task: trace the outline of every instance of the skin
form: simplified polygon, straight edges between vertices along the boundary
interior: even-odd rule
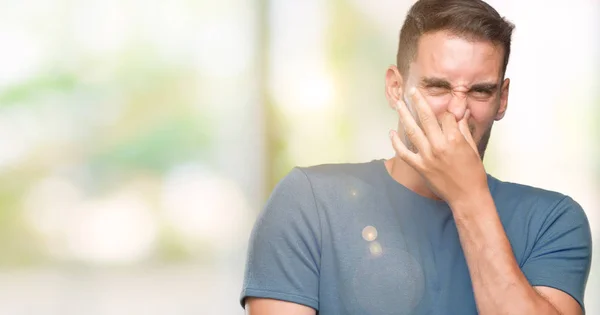
[[[277,315],[281,314],[292,315],[316,315],[316,310],[306,306],[294,303],[283,301],[271,299],[255,298],[247,298],[245,306],[246,314],[251,315]]]
[[[468,41],[446,32],[438,32],[421,37],[416,60],[412,63],[406,85],[394,66],[390,67],[386,79],[386,95],[391,106],[396,108],[400,117],[401,137],[395,130],[389,133],[397,156],[385,162],[392,178],[427,197],[445,200],[452,210],[472,281],[477,308],[480,314],[556,314],[573,315],[582,313],[580,306],[571,296],[557,289],[546,287],[532,287],[520,270],[498,215],[487,183],[487,179],[482,160],[493,122],[502,118],[506,110],[510,80],[502,80],[502,66],[503,50],[492,43],[483,41]],[[413,106],[412,113],[402,99],[410,99]],[[408,97],[404,98],[402,87],[407,87]]]
[[[482,160],[490,136],[493,122],[503,118],[506,110],[510,83],[509,79],[502,80],[502,67],[503,49],[491,43],[483,42],[470,42],[445,32],[437,32],[420,37],[416,58],[411,64],[407,79],[403,79],[396,66],[390,66],[386,74],[386,97],[390,107],[397,109],[397,103],[409,95],[404,95],[404,91],[415,87],[427,102],[437,118],[447,112],[455,116],[456,121],[462,119],[469,108],[468,126],[477,144],[477,150]],[[386,165],[393,178],[415,192],[429,198],[439,199],[424,183],[419,172],[398,158],[387,160]],[[402,127],[403,122],[399,121],[398,129],[403,140],[412,151],[416,150],[412,142],[407,139]],[[414,106],[411,106],[412,115],[417,116]]]
[[[440,30],[420,37],[416,59],[412,61],[405,79],[393,65],[386,72],[386,96],[390,106],[399,113],[399,131],[391,131],[389,136],[397,155],[384,162],[391,176],[402,185],[425,197],[444,200],[450,207],[454,216],[473,285],[475,298],[479,314],[550,314],[574,315],[582,313],[580,305],[569,295],[555,288],[530,286],[515,260],[510,244],[504,231],[487,184],[487,178],[482,161],[494,121],[501,120],[506,112],[510,80],[503,78],[502,67],[503,51],[501,47],[485,41],[469,41]],[[293,303],[259,298],[248,298],[246,302],[246,312],[250,315],[293,314],[302,315],[316,315],[315,309]],[[403,100],[410,101],[408,107]]]

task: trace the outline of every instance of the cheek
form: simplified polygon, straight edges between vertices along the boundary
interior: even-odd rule
[[[488,104],[487,106],[469,106],[471,112],[469,122],[470,127],[472,131],[474,130],[473,136],[477,142],[483,135],[492,125],[494,121],[495,114],[495,110],[493,106]]]
[[[481,102],[470,100],[468,101],[468,107],[471,111],[469,124],[471,128],[475,130],[474,136],[478,137],[477,135],[482,133],[489,128],[494,121],[496,115],[497,107],[493,102]],[[436,116],[439,117],[447,110],[449,102],[451,101],[452,96],[448,95],[434,96],[428,95],[424,97]]]
[[[492,104],[486,103],[473,103],[468,105],[471,113],[470,115],[472,120],[478,125],[487,125],[491,124],[494,120],[497,111],[497,107]]]
[[[445,112],[447,109],[448,104],[451,98],[452,97],[438,96],[427,96],[426,99],[427,102],[430,106],[433,112],[438,116]]]
[[[493,102],[487,101],[467,100],[468,107],[471,111],[471,116],[475,118],[478,121],[484,122],[495,117],[497,111],[498,105]],[[452,97],[449,93],[448,95],[434,96],[429,95],[425,97],[426,101],[430,106],[435,114],[437,115],[441,114],[447,110],[448,104],[452,101]]]

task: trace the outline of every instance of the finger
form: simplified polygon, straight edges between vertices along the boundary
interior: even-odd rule
[[[455,115],[449,112],[445,112],[442,116],[441,120],[442,128],[442,132],[446,135],[454,133],[459,131],[459,127]]]
[[[445,140],[449,143],[452,144],[463,141],[464,137],[462,136],[459,128],[459,124],[456,120],[456,116],[449,112],[444,112],[441,119],[442,123],[442,128]]]
[[[434,142],[438,139],[441,139],[443,135],[440,127],[440,123],[437,118],[430,106],[422,96],[418,89],[413,87],[409,91],[409,96],[413,103],[422,127],[424,132],[427,136],[430,141]]]
[[[460,121],[458,124],[459,129],[462,134],[472,148],[477,152],[478,152],[477,146],[473,138],[470,130],[468,124],[468,120],[470,116],[470,111],[471,110],[467,109],[464,117]]]
[[[399,157],[413,168],[418,169],[420,162],[420,156],[416,153],[412,152],[400,139],[397,132],[393,130],[390,130],[389,135],[392,142],[392,145],[396,153]]]
[[[399,114],[401,123],[403,127],[405,135],[413,144],[417,148],[419,152],[428,152],[429,144],[427,138],[420,127],[418,125],[404,102],[400,100],[397,103],[397,110]]]

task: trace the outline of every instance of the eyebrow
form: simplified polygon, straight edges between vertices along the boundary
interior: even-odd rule
[[[483,91],[494,91],[498,88],[498,84],[496,83],[478,83],[471,86],[470,91],[476,90]]]
[[[429,77],[425,77],[421,79],[421,85],[427,87],[437,87],[450,89],[451,87],[451,83],[446,80],[441,78]]]
[[[445,79],[441,78],[431,77],[425,77],[421,79],[421,85],[427,87],[435,87],[451,89],[451,83]],[[469,89],[469,91],[479,90],[488,91],[493,91],[498,88],[498,84],[493,82],[483,82],[472,85]]]

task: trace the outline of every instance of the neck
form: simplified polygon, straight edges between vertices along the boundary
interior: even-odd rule
[[[440,200],[440,198],[435,195],[428,186],[424,178],[413,168],[396,155],[393,158],[389,159],[384,162],[386,168],[391,177],[399,183],[414,192],[424,197],[436,200]]]

